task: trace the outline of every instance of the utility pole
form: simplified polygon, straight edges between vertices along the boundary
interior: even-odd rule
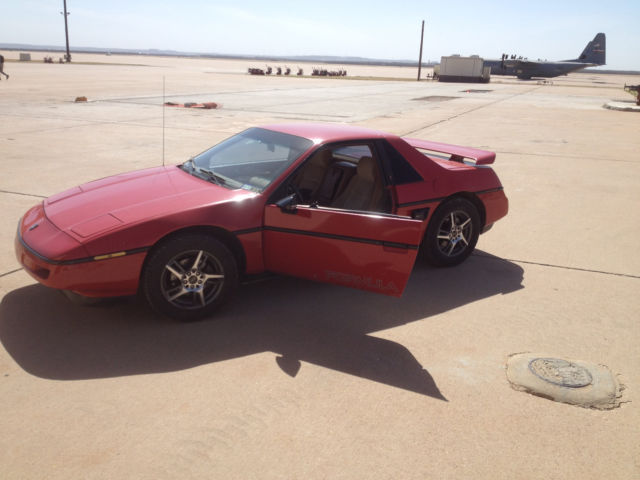
[[[71,58],[69,46],[68,25],[68,23],[67,18],[69,14],[67,11],[66,0],[63,0],[64,10],[64,12],[59,12],[64,15],[65,26],[66,48],[66,61],[69,62],[71,61]]]
[[[421,40],[420,45],[420,49],[418,67],[418,72],[417,81],[420,81],[421,73],[422,56],[423,48],[424,27],[425,22],[423,19],[422,23]]]

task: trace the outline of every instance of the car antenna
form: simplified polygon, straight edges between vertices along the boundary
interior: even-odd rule
[[[163,91],[162,118],[162,165],[164,168],[165,164],[165,108],[166,104],[165,99],[165,76],[163,76]]]

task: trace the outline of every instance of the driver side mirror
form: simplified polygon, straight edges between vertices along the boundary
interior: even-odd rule
[[[277,202],[276,201],[276,206],[280,208],[283,213],[292,214],[296,214],[297,210],[297,195],[294,193],[283,198]]]

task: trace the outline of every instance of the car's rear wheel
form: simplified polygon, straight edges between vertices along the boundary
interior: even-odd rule
[[[454,266],[462,262],[473,252],[478,240],[480,229],[480,217],[476,208],[471,202],[463,198],[455,198],[447,202],[438,208],[431,219],[422,245],[425,257],[430,264],[440,267]]]
[[[169,240],[151,252],[146,264],[141,283],[142,291],[149,303],[157,312],[179,320],[187,321],[199,319],[211,314],[234,293],[238,282],[238,270],[234,256],[226,246],[216,239],[204,235],[186,234]]]

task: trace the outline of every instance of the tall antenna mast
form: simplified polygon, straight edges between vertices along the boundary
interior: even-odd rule
[[[163,94],[162,115],[162,165],[165,166],[165,103],[166,105],[165,96],[165,76],[163,76]]]

